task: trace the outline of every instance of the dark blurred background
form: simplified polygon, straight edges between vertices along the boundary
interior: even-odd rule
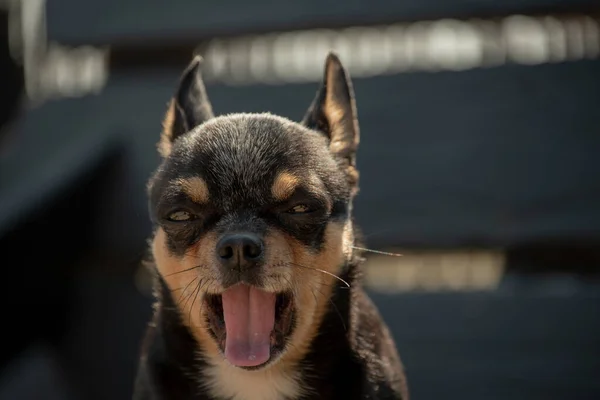
[[[2,272],[2,339],[0,343],[0,399],[113,400],[130,399],[141,334],[150,317],[152,300],[147,273],[139,266],[150,232],[144,189],[148,177],[159,161],[155,148],[166,104],[193,52],[204,54],[209,93],[216,112],[269,111],[299,120],[314,96],[327,50],[336,49],[354,78],[362,135],[359,163],[362,182],[355,212],[371,249],[404,253],[404,257],[370,256],[366,266],[366,283],[392,329],[406,366],[413,399],[495,400],[500,399],[600,399],[600,116],[600,7],[597,0],[424,0],[282,1],[102,0],[0,0],[0,120],[0,248]]]

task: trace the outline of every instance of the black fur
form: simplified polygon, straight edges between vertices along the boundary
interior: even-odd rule
[[[349,78],[336,56],[332,54],[327,58],[324,81],[301,125],[270,114],[242,114],[214,117],[199,73],[200,59],[195,59],[183,74],[179,89],[172,102],[172,118],[162,138],[168,141],[164,160],[150,182],[149,189],[151,215],[155,224],[166,232],[168,251],[175,257],[183,257],[191,246],[209,231],[221,235],[227,232],[243,230],[262,235],[272,228],[284,232],[314,254],[324,251],[325,228],[330,222],[350,220],[352,198],[358,188],[355,160],[359,134],[352,88]],[[313,339],[308,351],[296,366],[301,386],[307,392],[301,397],[280,400],[336,399],[407,400],[408,394],[403,369],[392,339],[376,308],[361,287],[359,273],[360,255],[353,249],[349,261],[341,267],[340,278],[351,286],[335,285],[323,319],[318,322],[318,333]],[[144,339],[133,400],[233,400],[212,397],[200,383],[203,372],[208,365],[201,348],[184,322],[172,293],[162,276],[157,272],[155,286],[157,300],[154,316]],[[303,177],[315,176],[318,182],[314,187],[308,178],[289,200],[281,201],[273,198],[271,190],[274,179],[281,170]],[[174,182],[178,179],[202,176],[211,199],[205,205],[192,202]],[[198,217],[184,224],[168,220],[175,210],[185,210]],[[299,215],[288,215],[285,210],[298,203],[309,206],[310,212]]]

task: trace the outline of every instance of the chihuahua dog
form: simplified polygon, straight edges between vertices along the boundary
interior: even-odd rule
[[[199,400],[408,399],[405,375],[390,332],[360,284],[360,257],[351,211],[358,188],[356,153],[359,141],[359,128],[352,84],[338,57],[331,52],[326,58],[323,82],[301,124],[270,114],[234,114],[215,117],[200,73],[201,59],[197,56],[183,73],[176,94],[170,102],[159,146],[162,163],[149,182],[149,202],[155,229],[150,247],[155,280],[156,305],[144,342],[134,390],[134,400]]]

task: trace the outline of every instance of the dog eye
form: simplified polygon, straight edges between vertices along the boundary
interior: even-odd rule
[[[175,211],[168,216],[168,220],[175,222],[179,222],[188,221],[192,219],[194,219],[193,218],[192,214],[186,211]]]
[[[288,213],[293,214],[298,214],[305,213],[310,211],[310,208],[306,205],[302,204],[298,204],[300,205],[297,205],[288,210]]]

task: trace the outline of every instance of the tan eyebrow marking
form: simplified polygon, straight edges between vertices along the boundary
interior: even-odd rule
[[[278,174],[273,183],[271,190],[273,197],[278,201],[282,201],[287,199],[293,194],[295,190],[298,186],[300,182],[297,177],[288,172],[285,171]]]
[[[208,188],[206,183],[203,178],[197,177],[192,177],[190,178],[181,178],[176,180],[176,184],[180,186],[182,189],[191,199],[193,201],[200,204],[207,203],[210,197]]]

